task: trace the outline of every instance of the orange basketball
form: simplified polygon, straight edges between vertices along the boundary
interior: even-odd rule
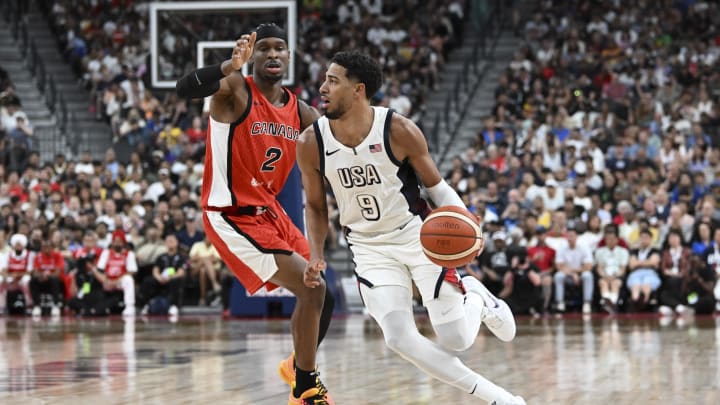
[[[420,232],[421,243],[425,254],[432,262],[446,268],[452,268],[467,265],[478,255],[484,246],[482,230],[475,216],[465,209],[454,206],[444,206],[436,209],[425,219]]]

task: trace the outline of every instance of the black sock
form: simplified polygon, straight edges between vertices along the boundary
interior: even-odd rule
[[[330,290],[326,283],[326,290],[324,300],[323,308],[319,324],[318,347],[323,340],[326,334],[330,324],[334,308],[334,298],[330,291]]]
[[[314,370],[310,371],[302,370],[296,367],[296,383],[295,387],[293,391],[293,396],[298,399],[302,393],[311,388],[316,387],[316,379],[317,377]]]

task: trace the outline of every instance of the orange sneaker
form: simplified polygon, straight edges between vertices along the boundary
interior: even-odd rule
[[[289,396],[288,405],[335,405],[326,388],[318,376],[316,379],[316,386],[309,389],[302,393],[299,398],[295,398],[292,389]]]
[[[294,366],[294,351],[289,357],[285,359],[280,362],[278,368],[278,372],[282,380],[288,385],[292,387],[295,380],[296,373]]]

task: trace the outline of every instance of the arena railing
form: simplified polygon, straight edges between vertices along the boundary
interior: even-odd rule
[[[11,32],[13,39],[17,41],[18,37],[18,33],[20,18],[20,13],[19,9],[14,1],[2,1],[2,13],[7,24],[9,24]]]
[[[472,50],[463,63],[462,71],[455,80],[452,92],[448,95],[442,111],[436,114],[430,134],[430,142],[435,145],[435,154],[438,164],[444,161],[451,145],[455,141],[461,125],[470,105],[468,101],[472,98],[482,82],[487,71],[494,58],[494,49],[501,32],[504,3],[500,1],[495,1],[490,5],[490,9],[482,22],[477,23],[477,39],[473,45]],[[441,133],[446,135],[441,137]]]
[[[48,77],[48,84],[46,94],[45,96],[46,104],[53,115],[56,111],[57,91],[54,77],[50,74]]]

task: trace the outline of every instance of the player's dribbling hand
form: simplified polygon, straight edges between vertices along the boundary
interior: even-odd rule
[[[232,66],[234,70],[238,70],[251,58],[257,34],[254,32],[249,34],[242,35],[236,42],[232,55]]]
[[[327,266],[326,262],[322,259],[311,259],[306,266],[304,274],[304,284],[310,288],[314,288],[320,285],[321,273]]]

